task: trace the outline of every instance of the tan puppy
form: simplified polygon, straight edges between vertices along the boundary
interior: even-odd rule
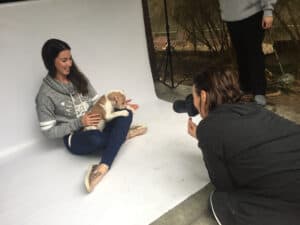
[[[84,128],[85,132],[87,130],[91,130],[98,129],[102,132],[105,126],[105,123],[115,118],[120,116],[124,116],[125,117],[129,115],[128,111],[126,110],[115,111],[115,109],[126,109],[126,97],[123,91],[117,90],[113,90],[106,94],[101,96],[89,111],[89,112],[99,114],[100,116],[100,121],[97,127],[95,126],[89,126]]]

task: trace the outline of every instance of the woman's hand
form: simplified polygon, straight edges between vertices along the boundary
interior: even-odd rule
[[[126,99],[126,104],[127,108],[133,111],[136,111],[139,107],[139,105],[137,104],[129,103],[133,100],[129,99],[127,101]]]
[[[97,126],[99,124],[100,120],[100,116],[101,115],[97,114],[94,113],[88,112],[84,114],[81,119],[81,123],[82,123],[84,127],[91,126]]]
[[[264,16],[262,22],[262,28],[265,29],[270,29],[272,27],[273,23],[273,16]]]
[[[197,126],[192,120],[192,118],[190,118],[189,117],[187,126],[188,132],[188,134],[195,138],[196,138],[196,134]]]

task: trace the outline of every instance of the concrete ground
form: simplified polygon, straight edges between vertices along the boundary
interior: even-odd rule
[[[209,209],[208,201],[210,192],[213,190],[213,185],[209,184],[194,194],[178,205],[174,208],[170,210],[152,223],[149,225],[217,225]],[[295,88],[295,93],[289,95],[283,94],[275,97],[271,97],[267,99],[268,104],[267,104],[266,108],[280,115],[281,116],[300,124],[300,88]],[[184,99],[186,95],[191,94],[191,87],[182,85],[174,89],[171,89],[158,81],[155,85],[156,92],[158,97],[167,101],[172,102],[178,99]]]
[[[210,211],[209,206],[209,195],[213,189],[213,185],[209,184],[202,189],[188,198],[180,204],[163,215],[151,224],[149,225],[217,225]]]

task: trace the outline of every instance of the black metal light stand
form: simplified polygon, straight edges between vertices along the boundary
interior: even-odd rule
[[[175,51],[172,47],[170,39],[170,32],[168,16],[167,1],[168,0],[164,0],[164,6],[165,22],[166,26],[167,42],[166,50],[165,55],[165,65],[163,77],[162,82],[161,80],[162,83],[170,88],[175,88],[177,87],[186,80],[185,78],[180,81],[175,85],[174,82],[173,64],[172,59],[172,49],[174,53]],[[171,85],[167,83],[167,79],[169,76],[171,83]],[[163,64],[162,62],[161,66]],[[161,67],[162,66],[158,67],[161,68]]]
[[[172,58],[171,48],[170,33],[169,23],[168,16],[167,2],[168,1],[164,0],[164,8],[165,20],[166,28],[167,40],[165,64],[163,79],[163,83],[171,88],[175,88],[174,83],[173,65]],[[170,77],[171,83],[171,85],[167,84],[166,81],[168,77]]]

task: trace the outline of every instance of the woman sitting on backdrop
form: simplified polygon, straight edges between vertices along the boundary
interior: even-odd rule
[[[198,140],[198,144],[202,151],[205,164],[211,180],[215,187],[215,191],[211,194],[210,201],[212,211],[218,223],[224,225],[296,225],[300,223],[300,126],[269,111],[254,103],[246,103],[241,101],[241,93],[236,75],[230,69],[222,69],[210,68],[195,77],[192,89],[193,104],[186,103],[184,111],[194,116],[196,110],[203,118],[197,126],[190,117],[188,121],[188,133]]]
[[[95,130],[82,131],[83,128],[89,126],[97,126],[101,117],[97,114],[92,114],[87,112],[98,96],[96,92],[84,74],[80,72],[75,63],[71,54],[71,48],[66,42],[56,39],[50,39],[44,43],[42,50],[42,56],[45,66],[48,71],[47,75],[43,80],[42,84],[36,98],[36,107],[41,129],[44,135],[49,138],[62,138],[67,149],[73,154],[82,155],[96,153],[102,154],[101,161],[97,164],[90,167],[86,176],[85,183],[88,192],[91,192],[111,167],[112,163],[124,141],[129,138],[146,133],[146,127],[141,126],[137,126],[129,130],[132,119],[132,113],[129,109],[129,116],[125,117],[118,117],[107,123],[103,131]],[[139,105],[126,103],[136,110]]]

